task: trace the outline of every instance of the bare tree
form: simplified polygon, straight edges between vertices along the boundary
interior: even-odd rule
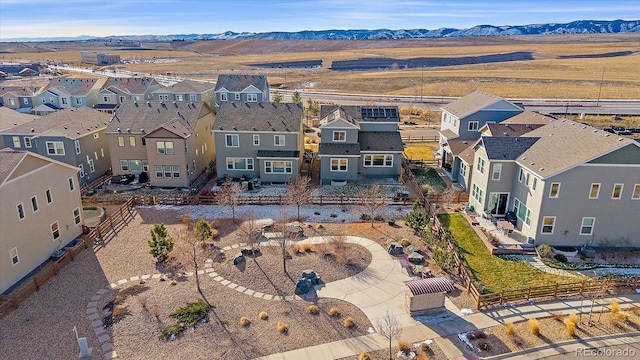
[[[211,305],[204,294],[200,285],[199,276],[200,264],[206,262],[206,256],[203,250],[203,243],[212,236],[212,230],[210,224],[205,219],[200,219],[194,224],[192,220],[187,216],[181,217],[181,222],[185,225],[185,229],[180,233],[179,237],[181,240],[180,246],[183,254],[187,257],[193,266],[194,274],[197,290],[207,304]]]
[[[308,176],[300,176],[300,175],[296,177],[295,181],[290,183],[286,184],[287,194],[287,203],[297,206],[297,220],[300,221],[300,206],[310,203],[312,199],[313,191],[314,191],[310,184],[311,180]]]
[[[358,194],[359,204],[370,218],[371,223],[371,227],[373,227],[374,221],[375,216],[388,204],[388,198],[380,193],[379,185],[376,184],[362,191]]]
[[[249,211],[242,216],[242,222],[238,228],[251,247],[251,253],[255,262],[255,255],[254,250],[259,246],[262,235],[262,226],[256,222],[256,220],[253,211]]]
[[[288,211],[287,207],[283,205],[279,207],[276,225],[282,233],[274,239],[278,247],[281,251],[282,256],[283,260],[283,270],[285,274],[287,273],[286,264],[287,256],[293,243],[299,238],[299,234],[295,227],[289,224],[288,225],[289,220]]]
[[[232,211],[232,219],[235,223],[235,208],[238,204],[239,200],[239,196],[243,191],[242,185],[238,182],[234,182],[232,179],[227,177],[224,183],[223,183],[219,192],[219,203],[223,205],[229,205]]]
[[[401,329],[399,321],[394,317],[387,311],[385,316],[377,321],[377,325],[379,333],[386,338],[389,342],[389,359],[392,360],[392,340],[400,335]]]
[[[442,194],[442,197],[444,201],[447,206],[451,206],[451,203],[455,200],[458,195],[458,192],[454,191],[453,189],[449,189]]]

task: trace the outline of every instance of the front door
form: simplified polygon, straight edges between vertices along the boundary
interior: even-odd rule
[[[509,193],[490,193],[489,210],[490,213],[496,215],[503,215],[507,212],[507,208],[509,197]]]

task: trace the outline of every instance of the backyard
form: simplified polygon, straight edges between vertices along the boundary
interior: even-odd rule
[[[437,142],[417,142],[415,143],[411,143],[405,146],[404,152],[408,159],[414,161],[433,161],[435,160],[434,156],[439,146]]]

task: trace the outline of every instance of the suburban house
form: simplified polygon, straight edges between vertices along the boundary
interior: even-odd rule
[[[269,102],[269,89],[267,77],[263,75],[235,75],[219,74],[215,88],[215,102],[217,107],[224,102]]]
[[[151,100],[151,93],[161,87],[154,78],[117,78],[109,77],[98,92],[97,97],[97,102],[94,109],[112,114],[121,103],[131,100],[140,101]]]
[[[215,124],[213,131],[216,145],[217,178],[221,179],[227,176],[234,178],[259,179],[263,183],[283,183],[293,180],[298,174],[304,150],[302,116],[302,108],[301,104],[281,103],[257,103],[223,102],[218,109]]]
[[[524,111],[521,107],[500,97],[479,91],[475,91],[442,107],[441,125],[439,135],[440,148],[438,154],[441,160],[441,167],[453,181],[457,181],[457,176],[460,172],[460,154],[471,144],[480,138],[480,129],[487,123],[499,123]]]
[[[121,59],[120,55],[112,54],[100,53],[88,51],[80,51],[81,58],[81,62],[87,64],[102,65],[100,66],[116,64],[121,63]]]
[[[0,88],[0,103],[8,108],[13,109],[19,112],[26,113],[30,112],[34,106],[34,98],[39,89],[34,87],[8,86],[4,86]]]
[[[320,121],[321,141],[319,145],[318,157],[321,163],[321,184],[332,184],[358,181],[367,178],[399,178],[401,171],[402,154],[404,149],[398,127],[399,121],[399,112],[397,107],[393,106],[386,107],[366,106],[323,106],[320,114],[325,114]]]
[[[182,81],[167,87],[161,87],[156,90],[152,91],[151,96],[153,100],[169,102],[173,101],[182,102],[190,102],[203,101],[210,107],[214,107],[214,87],[212,83],[189,80],[184,80]]]
[[[2,260],[0,264],[0,293],[5,293],[23,278],[47,260],[56,250],[60,249],[82,234],[82,206],[79,185],[77,181],[77,168],[49,158],[27,151],[21,151],[5,148],[0,151],[0,197],[3,205],[0,209],[0,252]]]
[[[51,114],[0,132],[3,144],[16,150],[27,150],[72,166],[79,168],[78,177],[81,185],[88,184],[106,173],[111,167],[108,142],[104,133],[110,119],[110,115],[88,108],[71,108],[57,111]]]
[[[484,213],[500,216],[511,210],[517,217],[516,228],[537,244],[542,243],[559,246],[595,246],[640,247],[640,221],[631,220],[640,213],[640,143],[585,125],[565,119],[560,119],[525,133],[521,136],[484,136],[474,145],[475,157],[471,178],[470,203],[480,215]]]
[[[215,157],[215,148],[211,131],[216,116],[205,102],[172,101],[126,101],[119,106],[106,130],[111,157],[111,164],[113,175],[135,175],[144,172],[149,176],[149,185],[161,187],[190,187],[194,180],[213,164]]]
[[[32,121],[37,119],[40,117],[32,115],[21,113],[6,107],[0,107],[0,132]],[[0,149],[8,146],[4,142],[4,137],[0,135]]]
[[[30,63],[0,63],[0,72],[5,74],[5,76],[19,76],[21,73],[25,73],[25,69],[29,69],[27,76],[32,76],[33,73],[38,74],[44,69],[40,63]]]
[[[102,87],[106,80],[105,78],[56,78],[49,81],[49,82],[36,97],[39,105],[49,105],[55,108],[84,107],[93,107],[97,102],[97,93]]]

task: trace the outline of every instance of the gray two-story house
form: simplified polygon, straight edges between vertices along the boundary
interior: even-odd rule
[[[267,77],[263,75],[241,75],[219,74],[215,88],[215,101],[217,106],[224,102],[269,102],[269,89]]]
[[[24,113],[30,112],[34,106],[34,96],[38,93],[38,88],[32,87],[10,86],[4,86],[0,88],[0,104],[1,104],[11,109]]]
[[[151,92],[151,96],[152,100],[170,102],[174,101],[181,102],[191,102],[202,101],[206,103],[209,107],[213,107],[215,102],[214,95],[214,84],[209,82],[203,82],[191,80],[184,80],[182,81],[167,87],[161,87]]]
[[[102,87],[106,80],[105,78],[53,78],[49,82],[35,98],[39,101],[38,105],[50,105],[56,108],[81,107],[93,107],[97,102],[97,93]]]
[[[321,163],[321,184],[332,184],[348,182],[355,182],[363,178],[399,178],[402,156],[404,149],[398,128],[399,114],[397,107],[352,106],[323,106],[320,113],[324,115],[320,121],[321,142],[319,146],[318,157]]]
[[[304,149],[302,119],[302,108],[301,104],[223,102],[218,109],[213,133],[215,138],[216,150],[217,178],[222,179],[228,176],[232,178],[260,179],[261,183],[284,183],[294,180],[298,174]]]
[[[97,97],[97,104],[93,107],[97,110],[109,113],[113,113],[120,104],[126,101],[145,101],[151,99],[151,93],[161,87],[154,78],[114,78],[110,77],[98,92]]]
[[[51,114],[0,132],[4,145],[17,150],[27,150],[73,166],[79,168],[78,176],[81,184],[87,184],[105,174],[111,167],[109,148],[104,132],[110,119],[110,115],[88,108],[71,108],[57,111]]]

